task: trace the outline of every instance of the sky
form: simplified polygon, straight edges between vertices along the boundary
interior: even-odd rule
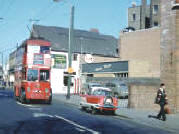
[[[21,44],[23,40],[27,39],[29,37],[30,33],[29,29],[31,29],[33,23],[41,25],[50,26],[69,27],[70,19],[70,8],[73,4],[75,6],[74,25],[74,29],[90,30],[92,28],[97,28],[101,34],[112,35],[117,38],[119,37],[119,33],[123,28],[127,27],[127,11],[128,7],[130,7],[132,2],[135,1],[139,6],[140,0],[58,0],[58,2],[54,2],[53,0],[0,0],[0,53],[3,53],[4,62],[7,61],[9,53],[13,51],[17,45],[17,44]],[[38,21],[30,21],[32,20],[40,20]],[[2,57],[0,59],[2,62]]]

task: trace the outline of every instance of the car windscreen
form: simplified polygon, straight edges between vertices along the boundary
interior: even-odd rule
[[[102,85],[98,84],[93,84],[95,85],[91,85],[91,87],[102,87]]]
[[[126,84],[120,84],[120,86],[126,87]]]
[[[38,70],[36,69],[28,69],[27,76],[27,80],[30,81],[34,81],[38,80]]]
[[[40,81],[49,81],[49,70],[40,70]]]
[[[99,90],[95,90],[93,93],[93,95],[102,96],[111,96],[112,92],[111,94],[111,91],[101,90],[103,89],[97,89]]]
[[[106,83],[105,86],[108,87],[116,87],[116,85],[112,83]]]

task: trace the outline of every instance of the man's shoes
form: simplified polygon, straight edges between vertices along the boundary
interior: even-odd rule
[[[163,121],[166,121],[166,118],[162,118]]]
[[[160,120],[162,118],[158,116],[156,118]]]

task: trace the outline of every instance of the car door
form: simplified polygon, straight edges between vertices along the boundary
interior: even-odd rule
[[[87,98],[87,103],[98,104],[100,102],[100,98],[99,93],[100,95],[100,90],[95,90],[91,95],[87,95],[87,96],[86,100]]]

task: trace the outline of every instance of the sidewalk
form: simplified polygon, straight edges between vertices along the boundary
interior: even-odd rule
[[[119,99],[119,108],[116,112],[117,116],[131,120],[137,123],[146,125],[151,127],[158,128],[162,129],[167,130],[173,133],[178,133],[179,131],[179,114],[171,114],[167,115],[167,121],[162,121],[154,118],[150,118],[148,117],[149,115],[156,116],[158,113],[156,111],[142,110],[132,109],[126,108],[123,106],[121,107],[120,105],[122,104]],[[67,104],[71,104],[79,107],[81,105],[79,105],[81,100],[80,96],[76,95],[71,95],[70,100],[66,100],[66,96],[65,95],[55,94],[54,96],[53,94],[53,99],[55,99]]]

